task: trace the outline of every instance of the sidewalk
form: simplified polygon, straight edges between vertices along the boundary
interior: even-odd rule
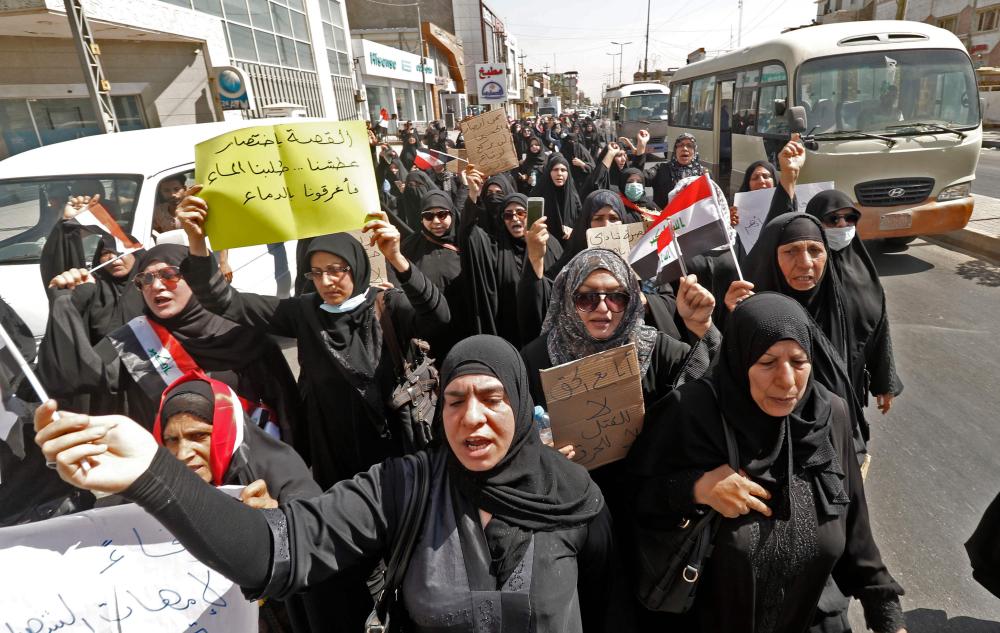
[[[945,234],[932,236],[925,238],[948,246],[953,246],[976,255],[1000,262],[1000,200],[982,195],[973,194],[975,202],[974,210],[969,222],[965,228]],[[1000,137],[997,144],[1000,148]]]
[[[982,147],[985,149],[1000,149],[1000,130],[996,129],[983,130],[983,136]]]

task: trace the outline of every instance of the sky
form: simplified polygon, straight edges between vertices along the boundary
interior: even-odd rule
[[[552,72],[578,71],[581,89],[593,100],[598,101],[614,65],[614,83],[618,84],[619,60],[624,60],[622,77],[627,81],[638,68],[644,55],[647,0],[487,0],[488,6],[500,16],[526,56],[523,63],[530,69],[541,72],[547,64]],[[688,53],[703,46],[709,53],[719,51],[724,52],[736,47],[739,19],[738,0],[651,0],[649,48],[649,69],[683,66]],[[751,45],[778,36],[783,29],[810,23],[816,16],[816,0],[744,0],[742,27],[742,46]],[[633,42],[621,49],[610,42]]]

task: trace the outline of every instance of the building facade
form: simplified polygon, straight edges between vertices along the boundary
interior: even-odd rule
[[[122,130],[264,116],[273,104],[295,104],[308,115],[352,120],[359,117],[345,9],[340,0],[82,0],[97,46]],[[0,0],[0,125],[0,158],[42,145],[100,132],[62,0]],[[223,111],[216,82],[221,69],[234,67],[246,82],[252,98],[247,111]]]
[[[367,40],[355,39],[352,47],[358,54],[358,67],[365,90],[366,117],[377,122],[383,111],[390,116],[394,115],[401,121],[428,121],[428,114],[433,112],[430,89],[435,84],[435,61],[425,58],[422,64],[420,56]]]

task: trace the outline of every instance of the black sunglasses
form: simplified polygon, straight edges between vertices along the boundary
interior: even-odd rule
[[[139,273],[135,276],[133,282],[141,290],[144,286],[151,285],[157,279],[161,280],[169,287],[175,286],[183,278],[179,268],[175,266],[168,266],[154,272],[147,272]]]
[[[833,212],[824,216],[822,221],[825,226],[835,227],[839,224],[840,220],[844,220],[849,225],[856,225],[860,218],[860,213],[852,210],[844,213]]]
[[[503,219],[507,221],[513,220],[515,216],[520,219],[526,218],[527,214],[527,210],[517,210],[515,211],[504,211],[502,215]]]
[[[578,311],[587,312],[594,312],[603,300],[609,310],[614,313],[619,313],[624,311],[628,304],[630,296],[627,292],[623,292],[601,293],[597,292],[578,292],[573,294],[574,305]]]
[[[452,212],[448,210],[440,210],[435,212],[433,211],[425,211],[421,213],[421,217],[423,221],[433,221],[435,218],[440,221],[443,221],[450,216]]]

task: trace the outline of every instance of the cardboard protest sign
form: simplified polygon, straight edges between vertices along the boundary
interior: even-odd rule
[[[347,232],[362,244],[369,258],[371,272],[370,279],[370,285],[373,286],[389,281],[387,274],[387,264],[384,256],[377,246],[370,244],[372,233],[363,234],[360,230]]]
[[[577,452],[574,461],[590,469],[621,459],[626,456],[633,442],[643,428],[644,406],[639,367],[634,344],[625,345],[539,372],[547,402],[554,442],[557,448],[571,443]]]
[[[639,241],[646,231],[646,223],[642,222],[624,224],[613,224],[603,227],[589,228],[586,233],[588,248],[601,248],[614,251],[627,260],[632,249]]]
[[[460,124],[465,141],[467,161],[488,177],[511,169],[519,165],[505,110],[498,108],[485,113],[465,119]]]
[[[258,605],[245,599],[238,586],[196,560],[161,524],[135,504],[93,510],[28,525],[0,529],[0,569],[18,571],[0,574],[0,631],[55,631],[62,628],[100,633],[146,633],[150,631],[181,633],[200,631],[257,631]]]
[[[746,192],[735,193],[734,204],[738,208],[739,222],[735,227],[745,251],[749,253],[755,244],[764,225],[775,192],[774,188]],[[798,206],[797,211],[804,214],[807,203],[820,191],[834,189],[834,182],[798,184],[795,189]]]
[[[368,213],[378,211],[380,207],[365,126],[361,121],[330,121],[253,127],[236,130],[196,145],[196,180],[205,187],[200,195],[209,203],[210,211],[206,223],[206,231],[216,249],[273,243],[361,228]]]

